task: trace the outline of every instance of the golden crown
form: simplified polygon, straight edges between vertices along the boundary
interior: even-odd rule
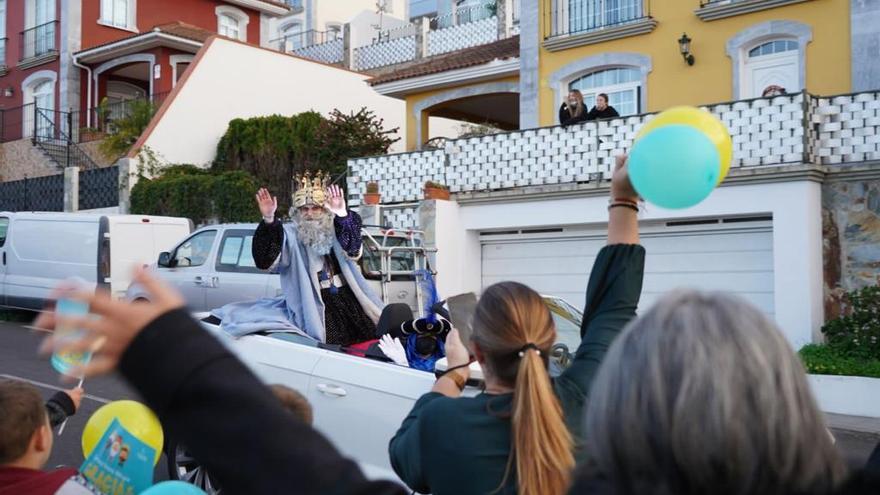
[[[324,206],[326,198],[325,190],[329,181],[329,176],[319,171],[313,175],[308,171],[303,174],[297,174],[294,178],[294,185],[295,191],[293,197],[293,204],[294,208],[299,208],[308,205]]]

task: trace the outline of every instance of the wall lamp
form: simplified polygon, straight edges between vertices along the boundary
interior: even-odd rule
[[[695,61],[695,57],[690,53],[690,44],[692,40],[688,37],[686,33],[683,33],[682,37],[678,41],[681,54],[686,62],[690,66],[694,65]]]
[[[3,93],[5,97],[12,97],[14,94],[14,90],[11,86],[6,88],[5,88]]]

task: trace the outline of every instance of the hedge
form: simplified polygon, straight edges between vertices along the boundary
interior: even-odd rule
[[[258,187],[254,177],[242,171],[234,171],[215,173],[190,165],[177,165],[162,170],[162,176],[150,179],[141,177],[132,190],[131,201],[131,213],[191,218],[195,226],[218,222],[222,223],[255,221],[259,217],[253,197]]]
[[[880,378],[880,360],[876,359],[847,356],[845,351],[830,345],[818,344],[810,344],[803,347],[799,352],[800,357],[808,373],[814,374],[856,376]]]

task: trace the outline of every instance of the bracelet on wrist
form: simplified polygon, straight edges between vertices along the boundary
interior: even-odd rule
[[[608,206],[609,211],[613,208],[619,207],[624,208],[630,209],[637,213],[639,212],[639,208],[635,205],[630,203],[613,203]]]

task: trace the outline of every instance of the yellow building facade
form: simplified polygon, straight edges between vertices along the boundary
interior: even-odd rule
[[[496,124],[505,130],[558,125],[557,111],[571,88],[581,89],[590,107],[599,93],[609,93],[612,105],[624,115],[659,111],[675,105],[701,105],[759,97],[767,85],[783,86],[789,93],[805,90],[818,95],[833,95],[879,87],[875,61],[854,81],[859,67],[853,67],[853,56],[866,47],[855,47],[854,24],[872,22],[854,10],[854,0],[521,0],[518,37],[419,62],[400,75],[380,76],[371,83],[378,92],[407,100],[407,150],[419,149],[430,134],[429,122],[432,115],[477,123]],[[694,64],[688,64],[681,51],[680,40],[686,32]]]

